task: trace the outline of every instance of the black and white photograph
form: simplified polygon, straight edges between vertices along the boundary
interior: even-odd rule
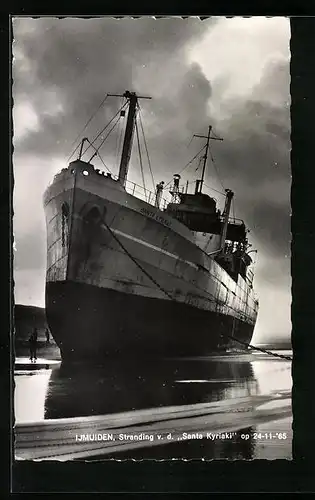
[[[290,19],[285,17],[163,17],[16,17],[12,19],[13,220],[14,330],[14,409],[15,459],[72,461],[201,459],[210,460],[292,459],[291,349],[290,114]]]

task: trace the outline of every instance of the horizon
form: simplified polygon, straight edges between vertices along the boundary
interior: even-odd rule
[[[256,342],[255,345],[257,346],[261,346],[281,344],[286,343],[291,345],[291,338],[289,337],[290,338],[277,339],[272,341],[272,335],[269,334],[269,336],[265,342]],[[18,306],[34,308],[40,309],[44,311],[45,311],[45,307],[31,304],[27,304],[15,303],[14,306]]]

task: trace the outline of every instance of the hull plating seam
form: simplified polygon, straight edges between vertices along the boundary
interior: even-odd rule
[[[121,231],[117,229],[112,228],[111,231],[119,235],[136,242],[142,245],[157,251],[185,263],[190,266],[198,270],[198,266],[195,264],[189,261],[181,259],[178,255],[173,254],[165,250],[155,246],[140,239],[136,238]],[[107,229],[106,226],[102,225],[103,228]]]
[[[199,295],[193,292],[188,292],[188,295],[197,298],[208,301],[210,303],[222,306],[226,308],[230,311],[232,311],[241,316],[247,316],[246,311],[241,312],[231,305],[227,305],[228,299],[228,288],[225,286],[227,293],[225,300],[221,300],[212,293],[206,290],[201,288],[194,282],[193,287],[207,296]],[[159,284],[150,274],[144,267],[137,262],[140,259],[135,259],[124,246],[115,235],[112,235],[119,245],[122,250],[114,250],[119,251],[123,254],[127,255],[147,276],[163,293],[166,296],[172,301],[181,302],[185,304],[186,300],[185,296],[181,301],[178,296],[174,296],[174,292],[168,291]],[[248,296],[245,300],[240,298],[240,301],[245,305],[245,309],[254,309],[248,305]],[[182,277],[178,276],[177,278],[188,286],[190,283]],[[167,271],[163,271],[167,274],[172,278],[175,277]],[[196,305],[199,309],[207,310],[209,309]],[[142,264],[147,265],[149,264],[143,261]],[[111,234],[113,231],[112,229],[108,229]],[[217,281],[221,284],[221,282],[217,277]],[[165,297],[162,298],[165,300]]]
[[[111,232],[117,234],[126,238],[130,240],[141,244],[147,247],[157,251],[186,264],[197,270],[202,270],[223,286],[234,295],[236,296],[236,294],[233,290],[229,289],[227,285],[214,274],[209,270],[203,266],[195,264],[189,261],[185,260],[181,258],[177,255],[171,253],[165,250],[148,243],[140,239],[134,237],[114,228],[110,228],[110,233]],[[241,287],[239,288],[247,293],[249,292],[243,289],[237,282],[235,282],[236,286]],[[103,224],[100,226],[109,231],[109,229]],[[206,290],[205,291],[207,294]]]

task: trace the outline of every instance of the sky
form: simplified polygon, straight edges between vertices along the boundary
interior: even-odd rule
[[[17,16],[13,21],[13,146],[14,189],[13,207],[15,303],[44,306],[46,255],[45,219],[42,203],[43,192],[55,173],[68,164],[68,159],[74,148],[72,143],[108,92],[120,94],[127,90],[150,96],[152,100],[140,100],[142,119],[155,180],[168,182],[197,152],[203,144],[201,139],[191,140],[193,134],[206,134],[209,124],[223,141],[212,141],[205,183],[209,187],[222,192],[225,187],[235,192],[234,212],[237,217],[243,218],[250,229],[250,242],[257,251],[254,282],[260,305],[253,341],[257,343],[289,339],[291,330],[290,210],[290,24],[288,18],[240,17],[229,18],[215,17],[201,21],[197,18],[139,19],[22,18]],[[108,98],[83,135],[92,138],[108,121],[122,104],[120,98]],[[117,145],[119,128],[100,152],[112,172],[118,173]],[[128,178],[140,182],[139,160],[134,152]],[[183,181],[193,181],[199,173],[196,162],[183,172]],[[222,196],[214,191],[209,191],[221,204]],[[150,176],[146,174],[147,187],[153,189]]]

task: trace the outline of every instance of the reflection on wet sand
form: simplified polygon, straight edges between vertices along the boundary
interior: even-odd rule
[[[223,401],[229,399],[258,395],[258,387],[250,362],[223,362],[210,358],[206,360],[162,360],[139,366],[130,362],[126,364],[109,363],[104,367],[95,367],[87,370],[79,366],[61,366],[51,372],[45,403],[45,419],[56,419],[83,416],[104,415],[152,408],[152,415],[156,407],[173,407],[179,405],[191,405]],[[251,439],[245,440],[240,438],[240,433],[235,433],[234,439],[221,440],[192,440],[182,443],[133,449],[107,455],[118,458],[171,458],[175,457],[198,458],[202,457],[213,458],[238,458],[249,459],[253,457],[254,444]],[[246,431],[251,435],[252,429],[247,427]],[[176,423],[172,422],[173,430],[176,431]],[[94,459],[104,457],[95,455]]]
[[[165,406],[183,405],[224,400],[228,398],[255,395],[258,390],[257,382],[254,378],[252,366],[249,362],[236,362],[230,363],[218,362],[210,358],[208,361],[186,360],[161,360],[157,362],[139,366],[132,363],[122,365],[117,363],[108,363],[106,367],[97,367],[84,369],[80,366],[61,366],[53,370],[50,377],[45,403],[45,418],[50,419],[70,417],[98,415]]]
[[[19,422],[16,431],[16,457],[30,459],[89,460],[115,458],[120,459],[168,459],[172,458],[247,459],[266,457],[270,452],[270,458],[290,458],[290,444],[284,442],[272,443],[255,439],[254,434],[260,429],[271,430],[275,421],[279,424],[277,429],[282,432],[282,420],[288,428],[291,413],[288,392],[288,362],[270,363],[269,359],[250,355],[234,355],[230,356],[215,356],[201,359],[161,360],[140,365],[133,362],[109,362],[104,366],[55,365],[49,370],[43,370],[49,377],[42,403],[44,420],[31,423],[29,418],[23,418],[21,409]],[[117,438],[120,432],[135,435],[146,433],[154,436],[153,441],[131,442],[128,437],[122,441]],[[116,437],[114,441],[82,440],[82,436],[97,436],[112,432]],[[196,438],[182,439],[183,433],[200,433],[204,435],[202,439]],[[208,431],[223,434],[223,438],[209,439],[205,437]],[[32,379],[40,373],[28,378],[33,387]],[[172,433],[171,442],[167,437],[167,433]],[[272,379],[268,388],[265,382]],[[280,445],[287,450],[284,455]],[[158,434],[165,436],[160,441]],[[281,383],[277,387],[278,377]]]

